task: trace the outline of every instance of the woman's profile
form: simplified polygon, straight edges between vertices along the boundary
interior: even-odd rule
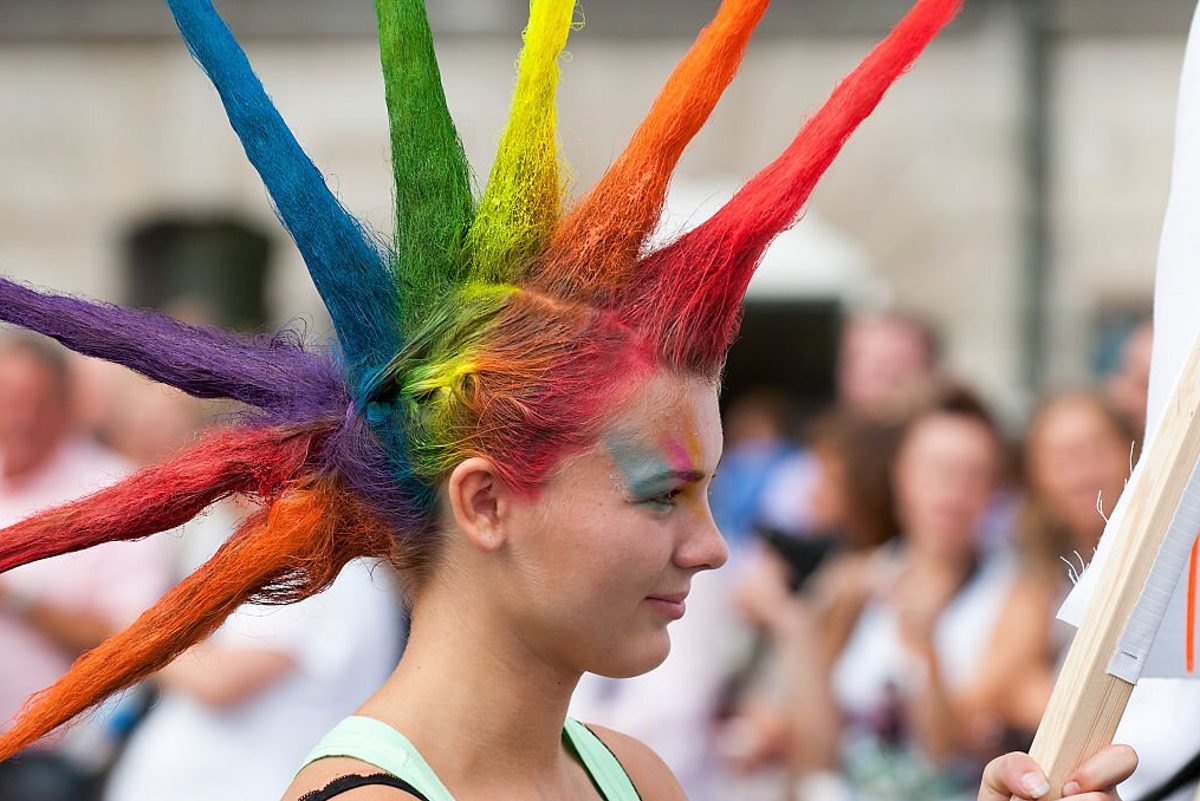
[[[343,208],[283,121],[210,0],[166,0],[190,51],[212,80],[243,145],[302,255],[335,326],[336,348],[307,350],[294,334],[247,338],[142,312],[49,295],[0,279],[0,318],[54,337],[78,352],[115,361],[196,395],[240,400],[249,409],[241,420],[114,488],[11,527],[0,538],[0,570],[111,540],[139,538],[177,526],[229,493],[258,497],[263,507],[215,555],[130,627],[80,659],[69,674],[36,698],[0,743],[4,759],[113,694],[160,669],[246,601],[289,603],[326,587],[349,560],[365,556],[391,560],[403,580],[412,613],[411,643],[395,674],[364,706],[321,741],[285,796],[287,801],[426,799],[658,800],[682,797],[670,773],[649,750],[629,738],[566,718],[567,700],[582,671],[622,677],[650,670],[668,654],[668,623],[684,614],[690,577],[720,565],[727,555],[707,508],[706,490],[721,454],[717,388],[749,278],[772,237],[791,224],[846,139],[957,10],[960,0],[921,0],[807,122],[794,141],[712,218],[657,250],[648,247],[674,166],[732,78],[768,0],[726,0],[671,76],[629,144],[596,185],[574,204],[565,204],[554,122],[559,58],[573,23],[574,0],[532,0],[510,117],[488,180],[479,198],[445,101],[422,0],[376,0],[392,146],[397,230],[386,244]],[[1028,758],[1017,754],[990,768],[984,792],[1045,793]],[[1078,781],[1084,789],[1106,789],[1128,769],[1128,754],[1106,752]]]

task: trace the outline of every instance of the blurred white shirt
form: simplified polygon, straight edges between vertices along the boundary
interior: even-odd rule
[[[130,623],[162,594],[170,582],[169,546],[158,536],[135,542],[115,542],[17,567],[0,577],[0,581],[28,599],[101,616],[118,628]],[[35,513],[83,496],[120,480],[131,471],[131,466],[117,455],[81,437],[64,442],[36,474],[15,483],[0,480],[0,527],[11,525]],[[52,684],[69,669],[76,655],[67,652],[17,616],[0,610],[0,730],[6,729],[28,696]],[[56,741],[56,736],[41,741],[40,748]]]
[[[853,719],[868,718],[886,702],[890,688],[904,689],[914,681],[914,662],[902,640],[898,616],[893,607],[884,601],[873,599],[867,602],[833,671],[832,684],[834,695],[841,708]],[[987,656],[989,644],[1013,586],[1018,567],[1012,553],[1000,552],[983,560],[974,575],[948,604],[934,627],[934,643],[943,678],[950,689],[962,689],[973,680]],[[886,552],[879,555],[897,558]]]
[[[221,709],[210,707],[184,693],[166,691],[132,737],[109,782],[105,801],[227,801],[234,799],[273,801],[281,796],[313,745],[343,717],[351,713],[386,680],[398,660],[401,624],[399,600],[387,570],[371,561],[357,560],[348,564],[334,584],[321,594],[289,606],[244,606],[213,635],[212,643],[229,648],[244,647],[277,649],[293,658],[295,666],[286,676],[241,704]]]

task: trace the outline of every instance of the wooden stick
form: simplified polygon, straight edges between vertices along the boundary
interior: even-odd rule
[[[1134,686],[1107,673],[1128,619],[1142,592],[1200,454],[1200,346],[1193,346],[1179,381],[1139,467],[1139,477],[1127,487],[1127,506],[1118,526],[1107,535],[1114,538],[1081,627],[1076,633],[1030,752],[1047,773],[1052,789],[1045,801],[1055,801],[1073,770],[1111,741]]]

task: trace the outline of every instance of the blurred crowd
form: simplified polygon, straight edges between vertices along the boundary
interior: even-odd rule
[[[734,397],[725,415],[725,458],[712,490],[712,511],[732,550],[728,568],[695,578],[686,618],[672,626],[672,653],[662,668],[632,680],[585,676],[571,712],[577,717],[615,726],[645,740],[668,761],[693,799],[973,799],[981,768],[993,755],[1030,744],[1070,632],[1053,620],[1073,568],[1090,557],[1129,472],[1145,422],[1150,343],[1148,323],[1128,337],[1119,368],[1101,384],[1044,397],[1022,431],[1003,429],[981,398],[944,368],[937,331],[918,317],[886,312],[847,320],[841,338],[835,404],[812,420],[796,420],[788,399],[764,388]],[[136,801],[276,798],[310,745],[385,679],[403,647],[402,606],[384,565],[352,564],[326,593],[291,607],[244,607],[207,641],[69,730],[0,765],[0,801]],[[0,526],[108,484],[142,466],[171,458],[203,429],[237,412],[192,399],[99,363],[75,358],[37,338],[7,333],[0,342]],[[248,512],[233,498],[179,532],[132,543],[115,543],[23,567],[0,576],[0,721],[15,715],[26,696],[56,680],[77,656],[119,629],[216,551]]]
[[[318,738],[371,694],[393,670],[402,646],[401,604],[386,566],[351,562],[328,591],[300,603],[285,607],[245,606],[233,615],[209,638],[132,691],[113,700],[61,734],[52,735],[0,767],[0,801],[203,801],[277,798]],[[219,423],[237,411],[203,403],[104,363],[73,357],[52,343],[21,333],[0,338],[0,526],[114,483],[139,468],[175,457],[205,426]],[[134,542],[112,543],[14,569],[0,578],[0,720],[11,720],[28,696],[57,680],[77,657],[126,625],[216,551],[250,510],[233,497],[179,531]]]

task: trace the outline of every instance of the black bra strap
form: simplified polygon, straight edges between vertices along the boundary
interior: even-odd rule
[[[390,774],[380,773],[369,775],[348,775],[337,778],[322,789],[313,791],[303,796],[299,801],[326,801],[356,788],[367,786],[387,786],[396,788],[409,793],[422,801],[430,801],[426,796],[403,780]]]

